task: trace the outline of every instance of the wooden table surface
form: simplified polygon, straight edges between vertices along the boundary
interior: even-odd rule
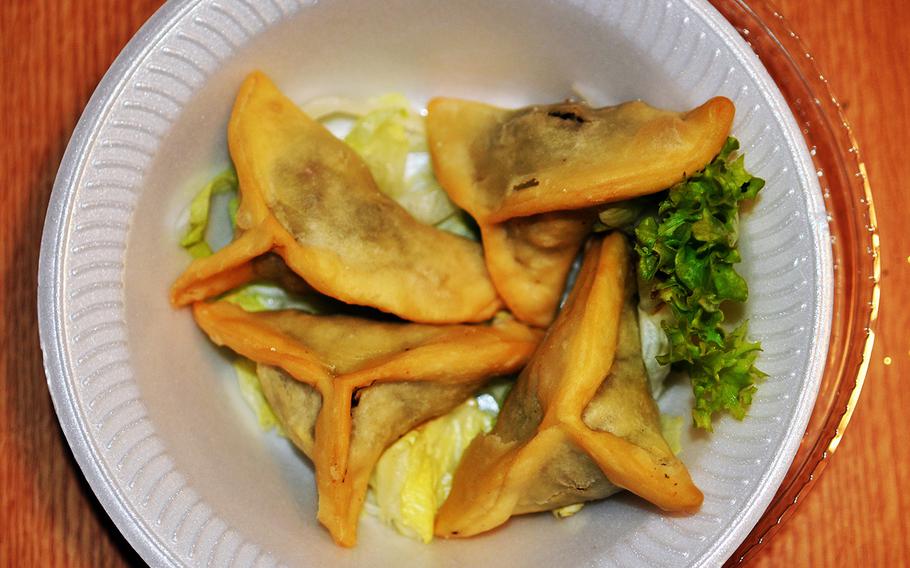
[[[94,499],[72,458],[54,415],[42,368],[35,311],[37,258],[45,210],[55,173],[70,134],[92,90],[123,45],[155,9],[160,0],[3,0],[0,4],[0,133],[6,137],[0,145],[0,301],[3,316],[0,320],[0,566],[117,566],[142,564]],[[842,103],[859,139],[878,207],[883,257],[882,304],[877,341],[867,383],[847,435],[822,478],[791,519],[754,560],[754,565],[890,566],[910,563],[910,419],[910,388],[898,382],[902,372],[910,372],[910,231],[905,217],[910,209],[910,158],[907,141],[910,128],[910,3],[905,0],[781,0],[778,5],[810,48]]]

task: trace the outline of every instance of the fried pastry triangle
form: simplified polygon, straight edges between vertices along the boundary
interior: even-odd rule
[[[581,273],[565,305],[511,392],[491,433],[477,437],[465,453],[454,478],[452,491],[440,510],[436,524],[437,535],[465,537],[487,531],[506,522],[513,515],[551,509],[604,497],[623,487],[668,511],[690,511],[699,507],[703,498],[681,461],[674,456],[661,434],[658,410],[650,392],[642,358],[635,311],[632,301],[633,287],[629,254],[623,237],[616,233],[603,240],[595,239],[586,252]]]
[[[246,79],[237,97],[229,124],[228,141],[240,184],[241,201],[237,216],[238,238],[212,256],[195,260],[171,288],[171,302],[180,307],[226,291],[255,277],[251,261],[269,252],[277,253],[294,272],[317,290],[343,302],[374,307],[409,320],[430,323],[478,322],[490,318],[501,305],[487,273],[479,244],[418,222],[393,200],[379,191],[366,165],[355,152],[286,98],[264,74],[254,72]]]
[[[314,461],[319,501],[318,518],[339,545],[352,546],[356,543],[356,529],[372,469],[384,450],[400,437],[422,422],[443,414],[460,404],[488,379],[518,371],[528,360],[542,334],[512,320],[497,320],[489,325],[436,326],[407,323],[380,322],[348,316],[317,316],[295,311],[249,313],[228,302],[196,303],[193,308],[195,320],[216,344],[225,346],[258,363],[263,390],[292,441]]]
[[[532,106],[513,111],[481,103],[449,98],[435,98],[428,105],[427,136],[437,178],[452,200],[474,217],[482,232],[487,265],[493,282],[506,304],[519,319],[541,327],[552,321],[572,261],[590,228],[595,206],[650,194],[667,188],[705,166],[721,149],[730,129],[735,108],[728,99],[717,97],[684,114],[660,110],[638,101],[596,110],[578,103]]]

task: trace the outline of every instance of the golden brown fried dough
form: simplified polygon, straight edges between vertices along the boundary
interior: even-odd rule
[[[637,101],[599,109],[576,103],[534,106],[513,111],[480,103],[446,98],[433,99],[428,106],[427,133],[436,176],[453,201],[474,216],[482,232],[487,264],[492,280],[506,304],[519,319],[541,327],[552,321],[572,261],[590,228],[596,206],[646,195],[668,188],[704,166],[720,151],[731,127],[735,107],[728,99],[718,97],[685,114],[661,110]]]
[[[623,487],[668,511],[690,511],[699,507],[703,499],[684,466],[674,455],[661,435],[658,410],[650,391],[642,357],[633,297],[632,272],[627,244],[619,233],[592,242],[586,253],[580,275],[565,305],[510,394],[492,431],[475,439],[466,452],[455,475],[452,491],[440,510],[436,524],[437,535],[465,537],[488,531],[506,522],[513,515],[552,509],[604,497]]]
[[[378,189],[366,165],[354,151],[294,105],[262,73],[253,73],[246,79],[235,102],[228,133],[230,152],[239,177],[241,199],[237,219],[239,234],[233,243],[209,257],[196,260],[172,287],[171,302],[178,307],[224,292],[255,277],[250,261],[271,251],[281,256],[289,268],[322,293],[347,303],[374,307],[412,321],[432,323],[474,322],[489,319],[501,305],[485,268],[480,245],[419,222]]]
[[[526,363],[542,334],[510,319],[498,320],[491,325],[445,326],[380,322],[346,316],[315,316],[296,311],[249,313],[225,301],[194,304],[193,313],[198,324],[216,344],[223,345],[258,363],[264,393],[290,438],[314,462],[319,500],[318,519],[326,526],[339,545],[354,546],[357,526],[372,469],[384,450],[397,439],[421,423],[450,411],[490,378],[515,372]]]

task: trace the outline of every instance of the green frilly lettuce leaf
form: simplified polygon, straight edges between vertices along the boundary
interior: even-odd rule
[[[701,171],[671,188],[655,213],[644,218],[635,229],[639,277],[645,281],[650,296],[666,303],[675,317],[662,323],[670,344],[670,351],[658,359],[689,374],[695,396],[693,419],[697,426],[710,430],[715,415],[724,411],[741,420],[751,404],[757,382],[766,375],[753,365],[761,348],[759,343],[748,341],[746,322],[730,332],[725,328],[722,306],[725,302],[746,302],[749,293],[747,281],[733,268],[741,259],[737,246],[739,234],[739,209],[741,202],[755,198],[764,185],[764,181],[746,172],[743,156],[733,157],[739,146],[735,138],[729,138],[718,156]]]

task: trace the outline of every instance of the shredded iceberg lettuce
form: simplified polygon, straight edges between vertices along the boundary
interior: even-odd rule
[[[302,110],[309,116],[325,124],[335,119],[355,119],[388,105],[389,101],[396,98],[407,99],[402,95],[395,93],[368,98],[354,98],[332,95],[313,98],[299,105]],[[410,104],[406,103],[409,110]],[[417,119],[422,120],[418,115]]]
[[[406,192],[405,171],[408,156],[413,146],[420,144],[418,139],[422,137],[422,132],[413,130],[420,122],[408,124],[411,112],[409,102],[402,95],[387,95],[382,98],[383,104],[356,119],[350,132],[344,137],[344,141],[357,152],[367,165],[380,189],[389,196],[395,198]]]
[[[238,182],[236,173],[233,168],[229,168],[223,172],[217,175],[196,194],[189,206],[189,217],[187,229],[179,244],[184,248],[195,258],[205,257],[211,255],[213,251],[209,243],[206,239],[206,233],[209,226],[212,198],[217,195],[225,193],[234,193],[228,205],[228,212],[231,224],[234,225],[237,206],[237,198]]]
[[[660,419],[661,432],[663,436],[674,455],[678,455],[682,450],[681,439],[682,431],[685,425],[685,419],[681,416],[677,416],[661,414]]]
[[[261,428],[266,431],[276,429],[280,434],[285,435],[277,418],[265,397],[256,370],[256,363],[244,357],[239,357],[233,362],[233,367],[237,376],[241,394],[248,405],[256,415]]]
[[[556,518],[561,519],[567,518],[572,516],[579,512],[584,506],[584,503],[576,503],[552,510],[551,512]]]
[[[403,95],[394,93],[362,101],[334,97],[316,99],[302,105],[303,110],[321,121],[358,153],[370,170],[380,190],[396,201],[419,221],[473,240],[479,239],[474,223],[466,213],[454,205],[435,178],[426,144],[424,120]],[[345,120],[354,122],[345,126]]]
[[[237,305],[249,312],[255,312],[294,309],[300,310],[310,313],[320,313],[324,311],[320,304],[320,297],[316,296],[312,297],[301,296],[288,292],[283,288],[275,284],[264,282],[254,282],[238,287],[219,298]]]
[[[404,535],[428,542],[433,539],[433,530],[436,513],[450,492],[454,473],[464,451],[476,435],[487,432],[492,428],[499,410],[493,396],[487,393],[470,399],[446,415],[428,422],[405,435],[385,451],[375,467],[369,483],[371,506],[365,509]]]
[[[672,321],[673,316],[671,311],[666,306],[653,310],[646,309],[641,303],[638,308],[640,340],[642,347],[642,356],[652,393],[655,399],[659,397],[663,391],[665,382],[671,370],[671,366],[667,364],[661,364],[659,358],[669,353],[670,347],[669,341],[662,327],[664,321]]]

